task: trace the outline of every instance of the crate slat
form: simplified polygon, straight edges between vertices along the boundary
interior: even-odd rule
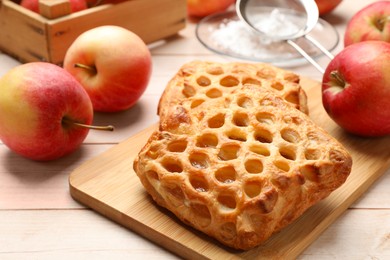
[[[107,4],[91,8],[54,19],[49,19],[40,15],[30,11],[9,0],[3,0],[0,3],[0,50],[6,52],[24,62],[38,61],[41,60],[61,65],[67,50],[73,41],[83,32],[98,26],[107,25],[115,25],[123,27],[135,33],[143,39],[145,43],[150,43],[173,35],[185,27],[186,17],[186,0],[130,0],[115,4]]]

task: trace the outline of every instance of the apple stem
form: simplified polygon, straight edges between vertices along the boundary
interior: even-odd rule
[[[115,130],[113,129],[115,128],[111,125],[103,126],[97,126],[84,124],[76,122],[68,118],[64,118],[63,117],[62,122],[66,124],[73,125],[80,127],[86,128],[94,130],[111,131]]]
[[[82,68],[90,71],[95,74],[97,73],[97,70],[95,66],[90,66],[83,64],[79,63],[75,63],[74,66],[76,68]]]
[[[378,30],[382,32],[384,29],[385,25],[387,21],[390,21],[390,16],[386,16],[388,17],[383,17],[375,20],[375,26]]]
[[[333,71],[330,73],[330,77],[334,80],[335,80],[337,85],[344,88],[346,86],[346,82],[344,78],[342,76],[338,71]]]

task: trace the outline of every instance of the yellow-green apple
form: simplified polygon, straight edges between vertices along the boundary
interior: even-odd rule
[[[390,135],[390,43],[379,41],[365,41],[359,43],[353,44],[345,48],[329,63],[323,76],[322,89],[322,100],[325,110],[334,121],[348,132],[362,136],[381,136]]]
[[[115,112],[125,110],[131,107],[135,104],[145,91],[150,79],[152,68],[152,63],[150,51],[141,38],[134,33],[122,27],[110,25],[96,27],[83,33],[76,38],[67,51],[64,60],[64,68],[76,78],[86,90],[92,101],[94,110],[102,112]]]
[[[89,130],[86,125],[91,124],[93,117],[92,104],[87,93],[79,83],[66,71],[60,67],[49,63],[39,62],[32,62],[16,66],[5,74],[0,80],[0,138],[5,145],[15,152],[30,159],[43,161],[56,159],[66,155],[77,149],[86,137]]]
[[[348,23],[344,35],[344,47],[358,42],[370,40],[376,40],[388,42],[390,43],[390,1],[379,1],[371,4],[365,7],[359,11],[355,14],[353,16]]]
[[[86,0],[69,0],[70,4],[71,11],[72,13],[87,9],[88,8]],[[20,3],[20,5],[28,9],[37,13],[40,13],[39,8],[39,0],[22,0]]]
[[[316,3],[318,7],[319,11],[319,15],[324,15],[331,12],[332,11],[343,1],[341,0],[315,0]]]
[[[236,1],[234,0],[187,0],[187,13],[189,16],[198,17],[204,17],[215,13],[224,11]]]

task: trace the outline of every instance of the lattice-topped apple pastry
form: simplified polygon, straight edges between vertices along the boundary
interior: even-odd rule
[[[134,169],[146,189],[157,203],[171,211],[183,222],[203,232],[228,246],[239,249],[249,249],[258,245],[303,214],[308,208],[326,197],[345,182],[351,170],[352,160],[350,155],[340,143],[311,121],[307,115],[296,109],[296,105],[286,101],[284,97],[267,88],[261,88],[256,84],[243,84],[215,99],[207,99],[196,107],[186,100],[159,103],[170,107],[159,107],[164,110],[162,121],[165,126],[154,132],[135,160]]]
[[[194,108],[206,101],[216,99],[223,98],[238,87],[248,84],[271,89],[278,95],[298,109],[307,114],[308,113],[307,100],[306,95],[300,85],[300,77],[293,73],[267,64],[259,63],[243,63],[237,62],[221,63],[202,61],[192,61],[182,66],[178,72],[169,83],[164,92],[161,98],[159,106],[159,116],[164,117],[166,112],[166,108],[169,108],[171,104],[177,104],[180,102],[188,102],[190,108]]]

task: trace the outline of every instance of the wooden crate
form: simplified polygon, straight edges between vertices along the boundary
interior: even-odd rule
[[[102,25],[117,25],[128,29],[140,36],[147,44],[167,37],[175,34],[185,27],[186,13],[186,0],[129,0],[116,4],[105,4],[56,18],[50,19],[26,9],[22,7],[16,2],[9,0],[0,0],[0,50],[13,56],[22,62],[45,61],[61,65],[67,49],[78,35],[87,30]]]

